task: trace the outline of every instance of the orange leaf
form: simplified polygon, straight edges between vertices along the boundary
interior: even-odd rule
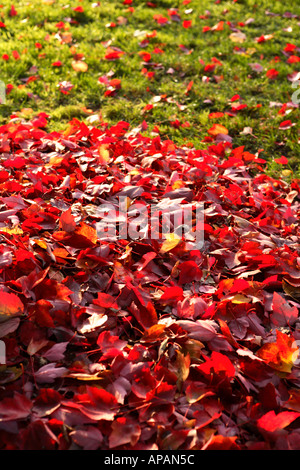
[[[81,223],[81,224],[79,227],[75,232],[76,234],[86,238],[91,241],[92,244],[96,244],[97,242],[97,234],[96,230],[92,227],[84,223]]]
[[[83,61],[78,60],[80,61],[73,61],[72,64],[71,63],[73,69],[77,72],[86,72],[88,69],[88,65]]]
[[[241,448],[236,443],[235,441],[237,440],[237,436],[233,436],[229,437],[221,435],[215,435],[217,436],[212,436],[207,443],[203,446],[201,450],[238,450]]]
[[[228,134],[228,129],[222,125],[220,124],[214,124],[208,131],[209,134],[213,136],[217,136],[219,134]]]
[[[59,226],[63,231],[68,232],[72,232],[74,231],[76,227],[76,223],[74,217],[71,212],[71,208],[70,208],[64,212],[63,213],[60,218],[59,225]]]
[[[294,353],[299,350],[295,345],[295,341],[293,337],[283,333],[279,329],[276,332],[276,342],[268,343],[264,344],[257,352],[257,356],[264,360],[269,366],[281,372],[290,373],[294,362],[296,358]]]
[[[97,243],[97,234],[96,230],[92,227],[82,222],[79,227],[77,227],[75,231],[71,233],[64,231],[57,231],[53,233],[53,238],[58,241],[63,242],[68,246],[71,246],[75,248],[87,248],[93,246]]]
[[[99,163],[104,164],[105,164],[109,161],[110,157],[110,154],[108,148],[108,144],[103,144],[98,147],[99,156]]]
[[[176,362],[175,361],[176,367],[176,374],[178,378],[177,382],[179,386],[188,378],[190,371],[190,369],[191,359],[189,354],[185,355],[179,351],[177,351]]]
[[[275,414],[274,410],[271,410],[264,415],[257,421],[258,427],[265,431],[274,432],[283,429],[293,422],[296,419],[300,416],[299,412],[286,411]]]
[[[166,327],[166,325],[162,324],[156,324],[147,329],[141,339],[141,341],[146,342],[155,342],[159,341],[163,339],[165,335],[164,331]]]
[[[23,313],[24,307],[23,303],[21,301],[18,296],[12,293],[8,293],[4,291],[0,291],[0,322],[4,321],[16,316],[20,316]]]

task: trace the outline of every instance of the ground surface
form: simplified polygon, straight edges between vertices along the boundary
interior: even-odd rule
[[[0,440],[2,449],[146,449],[150,450],[251,449],[300,449],[299,334],[300,263],[299,258],[299,92],[300,59],[299,38],[300,6],[290,1],[289,12],[281,2],[141,1],[80,2],[69,4],[46,0],[38,2],[1,3],[0,50],[2,93],[0,140],[0,323],[1,353],[7,363],[0,366]],[[129,212],[129,227],[134,227],[136,205],[167,210],[175,199],[181,206],[204,203],[204,225],[196,219],[192,229],[205,234],[202,248],[190,249],[186,238],[178,239],[168,232],[165,239],[154,239],[150,230],[137,240],[129,235],[103,240],[98,236],[103,204],[110,203],[110,223],[118,230]],[[125,209],[117,204],[125,198]]]

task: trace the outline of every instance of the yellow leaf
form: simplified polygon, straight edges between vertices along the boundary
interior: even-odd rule
[[[31,108],[22,108],[20,113],[18,114],[22,114],[25,117],[27,117],[33,114],[33,109]]]
[[[237,294],[232,298],[231,302],[235,304],[248,303],[250,302],[250,299],[247,297],[241,294]]]
[[[243,43],[245,41],[246,37],[246,35],[244,33],[240,32],[234,32],[228,37],[230,38],[232,42],[237,43]]]
[[[103,144],[98,147],[99,154],[99,159],[100,163],[104,163],[103,164],[108,162],[110,158],[110,154],[108,149],[108,145],[107,144]]]
[[[48,163],[44,166],[48,167],[55,166],[59,166],[64,159],[64,157],[59,156],[55,156],[50,158],[49,163]]]
[[[181,188],[185,186],[185,183],[181,180],[176,180],[172,185],[172,189],[175,190]]]
[[[78,60],[80,61],[73,61],[72,64],[71,63],[73,69],[77,72],[86,72],[88,69],[88,65],[83,61]]]
[[[1,226],[0,231],[3,232],[14,235],[19,235],[23,234],[23,230],[17,227],[11,228],[6,227],[2,227]]]
[[[36,245],[37,245],[41,248],[47,250],[48,247],[47,243],[43,240],[39,239],[35,239],[34,241]]]
[[[160,249],[160,253],[165,253],[172,250],[174,248],[181,242],[181,238],[177,235],[173,233],[171,233],[166,235],[166,239],[163,243]]]

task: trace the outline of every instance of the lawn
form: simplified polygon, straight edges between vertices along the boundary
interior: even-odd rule
[[[0,325],[0,450],[186,450],[300,450],[299,307],[300,291],[299,202],[300,2],[243,1],[179,0],[152,1],[128,0],[64,2],[57,0],[4,2],[0,6]],[[191,208],[191,226],[178,237],[174,232],[178,207]],[[154,209],[158,216],[156,228],[165,237],[155,238],[152,219],[145,225],[135,216]],[[202,235],[201,246],[191,244],[192,237]],[[117,229],[105,236],[102,227]],[[204,221],[195,209],[201,204]]]
[[[297,1],[289,2],[289,12],[281,2],[256,1],[198,1],[130,2],[114,1],[93,3],[85,1],[68,4],[58,1],[19,2],[12,11],[11,2],[3,2],[1,10],[5,26],[1,28],[0,56],[1,60],[1,79],[8,87],[6,104],[1,107],[1,123],[14,113],[26,119],[45,111],[49,116],[48,130],[62,130],[73,117],[84,121],[91,115],[99,114],[99,119],[112,125],[121,120],[129,122],[134,127],[145,121],[147,125],[147,135],[158,130],[162,138],[168,138],[179,144],[190,142],[204,149],[208,130],[216,122],[226,127],[236,146],[244,145],[248,151],[263,150],[271,171],[279,171],[283,168],[273,161],[283,155],[290,161],[285,169],[298,171],[298,95],[292,81],[300,70],[297,39],[299,30],[300,7]],[[285,121],[292,121],[290,125],[279,127]]]

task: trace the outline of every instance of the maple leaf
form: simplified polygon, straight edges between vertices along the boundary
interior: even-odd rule
[[[281,130],[285,130],[290,129],[293,125],[293,124],[291,120],[285,120],[280,123],[279,127]]]
[[[281,164],[286,165],[284,164],[288,164],[288,160],[285,156],[281,156],[280,158],[275,159],[275,162]]]
[[[96,387],[88,386],[86,389],[86,393],[82,394],[78,394],[74,396],[74,402],[68,402],[68,405],[78,409],[85,415],[94,421],[100,420],[113,421],[115,415],[117,411],[117,401],[115,397],[107,391],[100,389]]]
[[[72,214],[71,208],[68,209],[62,214],[59,221],[59,225],[62,230],[66,232],[74,232],[75,228],[76,228],[76,224],[74,216]]]
[[[102,307],[109,309],[119,309],[119,307],[115,299],[115,298],[108,294],[98,292],[98,298],[93,300],[93,303]]]
[[[143,335],[141,339],[142,343],[143,342],[149,343],[164,339],[166,335],[165,331],[166,327],[166,325],[162,324],[157,324],[148,328]]]
[[[72,61],[71,65],[74,71],[75,70],[77,72],[86,72],[88,69],[88,65],[83,61],[78,60],[76,61]]]
[[[65,367],[56,367],[56,363],[49,363],[39,368],[39,370],[35,372],[35,378],[38,383],[54,383],[56,379],[61,377],[65,375],[67,373],[68,369]]]
[[[285,411],[281,412],[276,415],[274,411],[275,410],[271,410],[260,418],[259,418],[257,422],[258,428],[264,431],[271,432],[275,432],[283,429],[291,424],[295,420],[300,417],[300,412]]]
[[[213,136],[217,136],[219,134],[223,134],[227,135],[228,133],[228,129],[222,125],[220,124],[214,124],[208,131],[209,134]]]
[[[174,233],[170,233],[165,236],[166,239],[165,240],[162,244],[160,249],[160,253],[166,253],[172,250],[181,242],[181,238],[175,234]]]
[[[231,379],[235,376],[235,369],[233,365],[229,359],[224,355],[218,352],[213,351],[210,359],[208,359],[202,364],[198,366],[198,370],[209,378],[213,373],[217,376],[224,377]]]
[[[166,289],[160,298],[160,300],[161,302],[166,304],[176,302],[182,299],[183,299],[183,289],[180,287],[177,286],[167,287]]]
[[[178,378],[177,383],[179,390],[181,389],[182,385],[187,379],[189,375],[190,371],[191,358],[189,354],[184,355],[182,352],[178,351],[177,352],[175,365],[176,369],[176,374]]]
[[[62,67],[63,63],[59,60],[52,63],[53,68],[54,67]]]
[[[75,430],[69,433],[69,435],[74,442],[84,450],[97,450],[100,446],[103,440],[103,435],[99,429],[95,426],[90,425],[88,426],[77,426]]]
[[[275,69],[269,69],[266,73],[266,75],[269,79],[273,80],[277,78],[279,74],[279,72]]]
[[[104,57],[105,61],[106,60],[112,61],[120,59],[125,53],[125,52],[118,49],[108,48]]]
[[[102,144],[98,147],[99,155],[99,163],[104,165],[107,164],[110,159],[110,157],[109,146],[106,144]]]
[[[109,437],[109,448],[117,447],[129,443],[132,447],[136,444],[139,439],[141,432],[141,428],[139,424],[133,420],[125,417],[121,417],[116,419],[112,424],[112,431]]]
[[[42,327],[54,327],[54,322],[52,317],[50,313],[53,307],[51,303],[51,302],[48,301],[43,299],[41,299],[36,302],[34,309],[34,316],[37,323],[39,325]]]
[[[28,417],[31,411],[32,407],[32,402],[26,396],[19,393],[15,392],[12,398],[8,397],[3,398],[0,403],[0,422],[11,421],[22,419],[24,419]]]
[[[276,330],[276,342],[265,343],[255,354],[262,359],[271,367],[278,371],[286,373],[290,373],[294,364],[295,352],[299,350],[295,345],[295,341],[293,337],[281,332],[280,330]]]
[[[34,413],[39,417],[41,417],[49,415],[59,407],[61,403],[61,396],[56,390],[48,388],[41,388],[37,396],[34,401],[33,408]]]
[[[54,450],[59,441],[55,434],[51,430],[49,426],[41,420],[35,420],[26,427],[20,434],[22,445],[23,450]]]
[[[239,450],[240,446],[236,443],[237,437],[238,436],[233,436],[229,437],[221,435],[215,435],[217,436],[212,436],[210,440],[203,446],[201,450]]]
[[[24,312],[24,306],[22,302],[17,295],[5,291],[1,291],[0,294],[0,322],[2,322],[14,317],[22,315]]]
[[[295,323],[298,318],[298,310],[296,306],[292,306],[287,302],[284,299],[281,295],[274,291],[273,297],[272,308],[272,312],[270,316],[272,323],[276,326],[284,326],[288,325],[291,326]]]
[[[67,81],[61,81],[63,82],[59,82],[58,85],[59,88],[62,93],[67,95],[71,89],[75,87],[74,86],[71,82]]]
[[[189,27],[190,29],[192,25],[192,21],[190,20],[184,20],[182,24],[183,28],[188,29]]]
[[[119,339],[119,337],[113,335],[109,332],[107,331],[103,331],[99,336],[97,340],[97,343],[99,347],[100,347],[103,354],[113,351],[114,356],[115,355],[117,350],[119,351],[123,350],[126,346],[128,342]]]
[[[81,222],[74,231],[70,233],[65,231],[59,231],[52,235],[58,241],[64,241],[65,244],[76,248],[85,248],[93,246],[97,243],[98,239],[96,230],[92,227],[83,222]]]

